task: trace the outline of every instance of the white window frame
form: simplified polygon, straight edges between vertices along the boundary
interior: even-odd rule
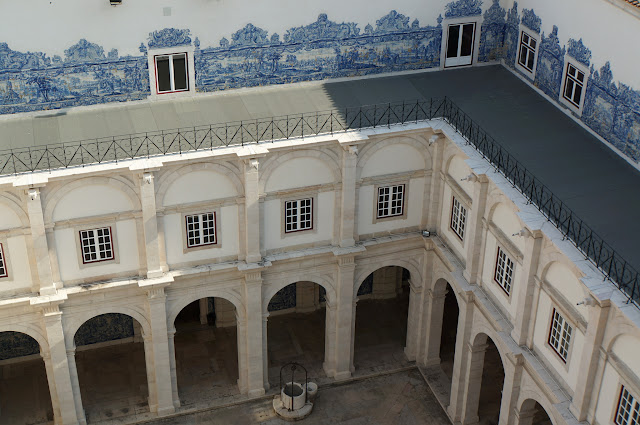
[[[406,207],[405,203],[406,197],[406,184],[396,184],[392,185],[378,186],[376,192],[376,218],[381,219],[404,216]],[[389,199],[380,199],[385,196]],[[386,202],[387,206],[383,206]]]
[[[80,253],[83,264],[99,263],[100,262],[114,260],[115,258],[115,249],[113,241],[113,233],[111,225],[89,229],[85,229],[79,230]],[[101,243],[100,238],[105,237],[104,232],[107,229],[108,237],[108,243]],[[86,252],[86,247],[95,246],[95,252]],[[108,245],[109,249],[100,249],[101,245]],[[96,259],[87,258],[88,254],[90,256],[95,253]],[[98,235],[99,231],[103,233],[102,235]]]
[[[191,96],[195,94],[195,73],[194,54],[195,48],[191,45],[177,47],[165,48],[149,49],[148,54],[148,64],[150,88],[150,100],[156,100],[178,97]],[[174,91],[158,92],[158,88],[156,62],[157,57],[176,55],[178,54],[186,54],[187,80],[187,90]]]
[[[186,245],[187,249],[197,248],[205,246],[214,245],[218,244],[218,236],[217,215],[215,211],[210,211],[208,212],[193,214],[185,214],[184,218]],[[213,224],[213,235],[209,234],[205,235],[205,230],[211,230],[211,224]],[[197,232],[197,235],[190,236],[191,231]],[[192,244],[191,240],[195,240]]]
[[[506,294],[509,295],[512,287],[513,280],[515,273],[515,263],[507,253],[507,252],[498,245],[494,275],[494,281],[499,284],[499,285]]]
[[[298,232],[310,230],[314,230],[314,201],[313,197],[304,197],[306,198],[293,199],[284,201],[284,212],[283,216],[284,228],[284,232],[288,234]],[[291,217],[290,221],[286,220]],[[305,206],[301,204],[305,202]]]
[[[466,228],[467,209],[454,195],[452,198],[452,202],[450,222],[450,228],[458,237],[462,242],[464,239],[464,235]]]
[[[0,278],[5,278],[9,277],[7,261],[6,262],[6,257],[4,253],[4,248],[2,243],[0,243]]]
[[[189,86],[188,61],[188,56],[186,52],[179,53],[175,53],[162,55],[154,55],[154,63],[156,75],[156,92],[159,94],[164,94],[187,91],[189,90]],[[170,90],[160,91],[158,77],[157,79],[158,71],[158,59],[168,58],[169,62],[169,70]],[[176,89],[175,84],[175,71],[174,58],[184,56],[185,68],[186,88],[182,89]]]
[[[521,70],[524,75],[532,80],[534,80],[536,72],[539,55],[539,50],[541,42],[541,35],[531,30],[525,26],[524,27],[521,23],[520,27],[518,49],[516,53],[515,64],[516,68]],[[520,58],[521,50],[523,47],[526,49],[523,45],[523,33],[536,43],[536,47],[533,53],[534,57],[533,65],[533,69],[529,69],[528,67],[524,66],[520,63]]]
[[[587,84],[590,76],[590,72],[589,68],[566,55],[565,58],[564,67],[562,77],[561,91],[559,97],[560,102],[579,116],[581,115],[583,110],[585,97],[586,97]],[[565,91],[567,87],[567,80],[575,81],[573,82],[580,84],[582,88],[579,103],[577,104],[565,97]],[[577,79],[570,76],[568,74],[570,67],[583,74],[583,81],[580,83]]]
[[[620,394],[615,412],[614,423],[617,425],[636,425],[640,424],[640,401],[622,384]]]
[[[552,312],[551,323],[549,331],[548,343],[565,364],[567,363],[569,356],[572,336],[573,334],[574,328],[560,312],[557,308],[554,307]]]
[[[463,66],[470,66],[477,63],[478,57],[480,39],[483,17],[481,16],[474,16],[446,19],[442,22],[443,34],[441,42],[440,69],[451,68]],[[448,38],[448,33],[449,25],[458,25],[462,24],[475,24],[474,33],[474,38],[472,48],[471,63],[465,65],[455,64],[457,63],[451,64],[451,58],[448,66],[446,63],[446,54]]]

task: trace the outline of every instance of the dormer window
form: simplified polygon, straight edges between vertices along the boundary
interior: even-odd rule
[[[185,91],[189,91],[187,57],[187,53],[175,53],[177,54],[159,55],[155,56],[156,84],[157,94]]]

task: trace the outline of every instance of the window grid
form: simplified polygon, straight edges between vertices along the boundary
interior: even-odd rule
[[[529,36],[526,32],[522,31],[521,35],[521,39],[519,56],[518,63],[531,72],[533,72],[534,65],[535,61],[535,56],[537,43],[536,40]]]
[[[464,236],[466,221],[466,217],[467,211],[457,199],[453,196],[452,207],[451,220],[450,227],[459,238],[463,240]]]
[[[312,229],[313,228],[312,207],[312,198],[305,198],[307,199],[294,200],[285,202],[285,233],[293,232]]]
[[[106,227],[104,228],[100,228],[80,231],[80,238],[82,249],[83,263],[99,262],[100,261],[110,260],[114,258],[113,251],[111,231],[111,227]]]
[[[494,276],[494,279],[509,296],[510,292],[513,277],[514,267],[514,263],[499,246],[496,260],[496,264]]]
[[[3,278],[8,276],[8,272],[4,255],[3,249],[3,245],[1,243],[0,246],[0,278]]]
[[[616,425],[640,425],[640,405],[637,399],[623,386],[622,387],[615,420]]]
[[[216,234],[216,216],[215,212],[208,212],[199,214],[185,216],[187,239],[187,248],[215,244],[217,243]]]
[[[579,70],[574,66],[568,62],[567,66],[567,70],[565,80],[565,86],[563,94],[563,97],[568,100],[573,104],[578,107],[580,107],[580,103],[584,86],[584,80],[585,74]]]
[[[377,218],[383,218],[403,215],[404,211],[404,204],[405,184],[397,185],[382,187],[378,187]]]
[[[549,338],[549,343],[552,347],[565,363],[566,363],[569,350],[570,341],[573,329],[562,315],[554,308],[553,312],[552,321]]]
[[[160,55],[155,57],[156,85],[157,93],[162,94],[183,91],[188,91],[188,62],[186,53],[181,53],[177,54]],[[159,63],[167,61],[166,68]],[[168,71],[168,75],[164,74]],[[170,86],[166,86],[167,82]],[[162,89],[161,85],[165,85]]]

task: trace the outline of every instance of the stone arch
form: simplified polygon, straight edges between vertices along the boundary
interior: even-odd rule
[[[421,287],[423,280],[419,267],[411,261],[400,259],[390,259],[368,264],[359,271],[356,274],[353,291],[354,297],[356,299],[358,290],[364,281],[370,274],[383,267],[394,266],[403,268],[409,271],[411,276],[411,282],[414,286]]]
[[[156,192],[156,198],[159,206],[164,205],[164,199],[167,192],[171,185],[180,177],[192,172],[204,170],[207,171],[212,171],[223,175],[229,179],[236,190],[239,197],[244,194],[244,186],[240,177],[239,176],[239,171],[232,168],[227,164],[215,163],[203,163],[205,162],[186,165],[176,169],[164,173],[159,176],[160,183],[157,187]]]
[[[605,347],[608,354],[612,353],[612,350],[616,342],[622,337],[628,336],[636,339],[640,342],[640,331],[638,328],[631,324],[619,321],[615,325],[616,333],[609,338],[604,338],[602,345]]]
[[[464,304],[464,300],[462,300],[458,290],[458,288],[451,282],[454,281],[445,276],[441,276],[434,279],[434,283],[431,289],[434,293],[440,293],[444,291],[447,285],[451,287],[453,291],[452,291],[454,295],[459,306]]]
[[[183,296],[173,302],[171,308],[168,312],[167,319],[168,320],[167,324],[170,331],[175,329],[175,321],[177,317],[182,311],[188,305],[203,298],[209,298],[211,297],[223,299],[233,304],[236,310],[237,314],[243,313],[245,309],[242,298],[230,291],[225,291],[224,289],[212,288],[202,288],[194,293],[190,293]]]
[[[373,143],[366,143],[358,155],[357,166],[357,174],[356,178],[359,179],[364,165],[378,151],[394,144],[404,144],[413,147],[421,154],[425,164],[425,170],[432,169],[432,158],[428,148],[429,146],[428,142],[422,135],[401,135],[399,136],[392,136],[380,139]]]
[[[104,306],[93,309],[82,314],[75,315],[70,318],[65,328],[65,339],[67,347],[74,347],[75,343],[74,339],[77,332],[86,322],[96,317],[104,314],[113,313],[126,315],[132,318],[138,322],[142,328],[143,336],[147,337],[151,336],[151,328],[149,320],[146,318],[144,310],[142,308],[126,306]]]
[[[570,269],[575,276],[578,281],[583,277],[577,266],[571,261],[563,254],[554,249],[551,251],[545,249],[543,252],[545,252],[544,258],[541,259],[541,263],[539,267],[540,273],[540,279],[544,280],[546,277],[550,267],[556,262]]]
[[[330,304],[336,300],[336,294],[333,282],[327,278],[319,275],[307,275],[303,273],[300,273],[293,276],[289,274],[286,279],[277,284],[273,283],[269,284],[263,296],[263,306],[262,311],[266,314],[269,303],[276,293],[285,287],[291,284],[302,281],[307,281],[312,282],[324,288],[326,292],[326,296],[327,300]]]
[[[551,407],[545,398],[540,397],[536,394],[532,394],[531,391],[526,391],[521,393],[520,398],[524,400],[522,402],[520,405],[519,412],[535,409],[536,403],[544,410],[552,424],[555,425],[556,422],[553,416],[550,412],[552,412]]]
[[[487,198],[488,199],[487,206],[487,216],[488,220],[492,220],[495,212],[497,208],[501,205],[505,205],[509,210],[511,210],[519,221],[521,226],[525,226],[521,219],[517,215],[518,208],[515,205],[501,190],[496,189],[491,191]]]
[[[45,335],[43,334],[42,330],[32,324],[26,323],[23,324],[0,325],[0,332],[18,332],[26,335],[34,339],[39,345],[42,353],[49,353],[49,347],[48,342]]]
[[[493,342],[496,347],[504,370],[504,365],[507,364],[506,352],[508,351],[508,348],[503,346],[503,342],[499,339],[495,331],[491,329],[483,323],[473,329],[470,337],[470,341],[472,341],[472,346],[475,347],[478,345],[482,345],[487,343],[487,337]]]
[[[304,157],[309,157],[319,160],[330,169],[333,175],[334,181],[340,181],[342,176],[337,156],[330,155],[331,151],[326,152],[316,149],[302,149],[293,151],[280,155],[269,156],[260,167],[259,188],[259,193],[263,194],[265,191],[266,184],[273,171],[279,166],[292,159]]]
[[[67,194],[77,188],[88,185],[102,185],[114,187],[124,193],[132,203],[133,209],[137,211],[141,209],[141,203],[137,191],[132,183],[126,179],[118,177],[104,177],[97,176],[82,178],[59,186],[47,194],[44,210],[44,219],[45,223],[52,223],[53,213],[59,201]]]
[[[7,194],[0,194],[0,203],[6,206],[14,212],[18,217],[23,227],[27,227],[30,225],[28,215],[26,211],[22,207],[17,199],[13,199]]]

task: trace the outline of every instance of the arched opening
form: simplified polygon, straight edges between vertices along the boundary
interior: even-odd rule
[[[393,266],[387,266],[379,269],[370,274],[360,285],[357,292],[357,300],[354,343],[354,366],[356,370],[378,370],[382,367],[394,368],[408,363],[404,352],[407,336],[407,325],[410,291],[409,281],[410,275],[409,271],[401,267]]]
[[[149,411],[148,402],[148,385],[142,327],[137,321],[128,315],[116,313],[108,313],[94,317],[83,324],[75,333],[74,340],[76,347],[75,359],[83,406],[88,423],[92,422],[137,414]]]
[[[471,352],[471,361],[468,386],[469,385],[466,414],[466,418],[472,418],[477,415],[480,424],[498,424],[504,383],[504,369],[499,351],[493,340],[484,333],[480,333],[475,337]]]
[[[544,408],[536,401],[532,399],[528,399],[523,402],[518,418],[519,416],[519,421],[517,425],[552,425],[552,422],[548,414]]]
[[[192,406],[217,398],[239,394],[237,383],[239,374],[238,363],[236,313],[235,305],[220,297],[209,297],[192,302],[181,310],[174,322],[176,333],[174,338],[178,389],[181,405]]]
[[[309,281],[300,281],[286,286],[278,291],[271,299],[268,305],[269,316],[267,325],[268,369],[269,384],[273,387],[279,386],[279,373],[282,366],[289,362],[298,362],[304,365],[309,373],[309,379],[316,379],[327,376],[323,369],[323,363],[325,356],[325,314],[326,292],[320,285]]]
[[[0,332],[0,390],[0,423],[5,424],[31,424],[48,423],[54,420],[54,415],[46,371],[45,364],[40,354],[40,347],[37,341],[24,333],[7,331],[8,332]]]
[[[451,382],[453,374],[453,368],[458,324],[459,308],[455,294],[449,283],[446,283],[442,320],[442,330],[441,334],[439,355],[441,368],[448,379],[448,382]]]

